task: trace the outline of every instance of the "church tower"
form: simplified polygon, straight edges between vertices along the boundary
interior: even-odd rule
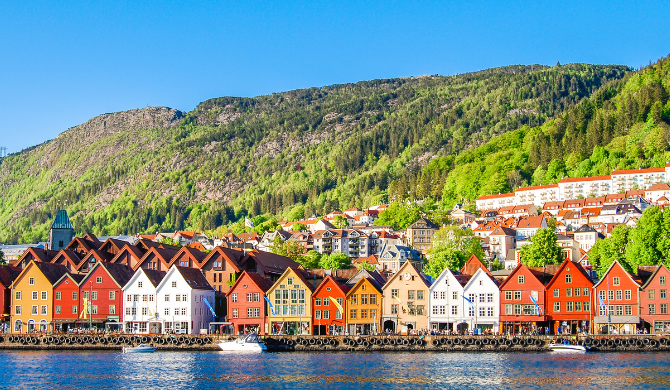
[[[58,251],[65,248],[72,240],[75,236],[73,226],[70,221],[67,212],[64,210],[59,210],[49,232],[49,236],[48,249]]]

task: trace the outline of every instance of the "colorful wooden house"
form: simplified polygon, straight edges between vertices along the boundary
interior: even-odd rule
[[[271,334],[310,334],[311,328],[312,309],[311,304],[314,287],[306,280],[301,272],[298,268],[289,267],[284,272],[268,290],[266,293],[272,304],[274,312],[268,313],[268,317],[269,329]]]
[[[390,277],[382,289],[383,293],[383,304],[382,321],[383,331],[407,333],[413,331],[428,330],[428,294],[431,283],[415,268],[412,262],[406,260],[398,271]]]
[[[156,288],[161,281],[165,276],[167,272],[149,269],[139,267],[134,273],[131,279],[122,287],[123,295],[123,321],[125,333],[156,334],[162,333],[163,325],[157,314]]]
[[[53,301],[54,309],[53,316],[54,330],[65,332],[72,329],[79,328],[88,328],[89,322],[81,317],[82,303],[79,284],[84,277],[84,275],[65,273],[54,285]]]
[[[11,318],[12,332],[20,333],[53,330],[53,286],[63,275],[67,273],[67,269],[62,265],[36,261],[32,260],[20,273],[12,284],[12,314]]]
[[[509,334],[529,333],[535,331],[544,334],[551,323],[547,322],[546,295],[545,284],[549,282],[554,274],[546,272],[543,268],[529,268],[520,262],[500,286],[500,318],[501,332]]]
[[[429,325],[432,330],[448,331],[451,332],[456,330],[456,324],[462,322],[464,317],[462,304],[463,298],[463,285],[461,284],[462,276],[460,281],[449,268],[445,268],[432,285],[429,290]]]
[[[561,265],[546,287],[546,303],[547,320],[551,322],[551,334],[577,334],[591,329],[592,313],[592,294],[593,283],[587,271],[577,262],[566,259]]]
[[[666,266],[662,264],[661,265],[648,267],[638,267],[638,276],[644,277],[646,280],[640,289],[639,305],[640,307],[640,315],[643,321],[643,326],[649,333],[660,334],[665,334],[670,333],[670,313],[668,309],[670,302],[668,295],[668,284],[670,281],[670,272]]]
[[[352,288],[347,292],[346,298],[341,305],[346,315],[346,329],[349,335],[370,334],[376,333],[382,331],[381,321],[382,323],[383,293],[382,287],[386,282],[385,277],[378,271],[370,271],[361,269],[345,283]],[[340,329],[336,327],[332,329],[340,334]],[[336,317],[339,313],[335,313]],[[332,311],[330,315],[332,318]]]
[[[256,333],[262,335],[268,334],[269,330],[267,319],[268,313],[265,297],[272,284],[270,281],[257,274],[244,272],[238,278],[226,295],[228,311],[227,320],[232,323],[235,334],[241,334]]]
[[[498,333],[499,329],[500,291],[498,285],[495,280],[485,268],[478,268],[463,288],[462,311],[463,315],[461,322],[456,325],[457,330],[462,334],[469,332],[480,334],[487,332]]]
[[[198,268],[175,266],[171,267],[165,276],[156,287],[157,307],[154,320],[150,322],[149,329],[150,333],[172,333],[199,334],[209,328],[209,324],[214,320],[213,306],[214,298],[214,291]]]
[[[208,281],[215,291],[215,310],[218,317],[225,317],[228,312],[226,294],[229,292],[236,279],[240,275],[242,271],[238,263],[244,255],[244,251],[219,247],[215,247],[201,262],[200,268]]]
[[[313,335],[327,335],[344,334],[345,324],[345,300],[351,287],[337,281],[329,274],[315,290],[312,296],[312,311]],[[373,323],[379,321],[381,317],[380,312],[375,309],[371,311],[367,307],[370,303],[370,294],[376,307],[377,301],[381,301],[381,294],[376,291],[367,291],[367,284],[360,293],[352,295],[350,299],[354,299],[363,306],[356,309],[360,311],[360,317],[367,320],[372,314],[373,318]],[[338,304],[343,310],[337,309]],[[363,333],[362,330],[355,334]]]
[[[121,329],[123,318],[123,298],[122,287],[125,286],[134,274],[133,270],[129,267],[123,264],[118,264],[106,262],[97,262],[83,279],[80,283],[80,296],[87,299],[87,302],[91,305],[87,311],[87,317],[90,317],[90,321],[96,328],[114,331],[123,330]]]
[[[614,261],[603,276],[593,287],[593,293],[594,333],[600,333],[635,334],[640,326],[639,297],[639,290],[642,284],[636,280],[623,268],[619,262]]]
[[[11,285],[21,272],[21,268],[14,267],[7,265],[0,265],[0,324],[1,324],[0,328],[4,333],[9,332],[10,328],[9,317],[10,319],[11,299]]]

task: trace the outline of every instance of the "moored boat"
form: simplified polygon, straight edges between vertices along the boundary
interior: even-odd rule
[[[158,348],[145,344],[140,344],[140,345],[132,347],[123,347],[123,352],[126,353],[152,353]]]
[[[590,348],[582,345],[563,344],[559,344],[551,343],[549,346],[550,350],[554,352],[569,352],[574,353],[587,352]]]
[[[235,340],[227,341],[223,341],[218,344],[222,351],[255,352],[262,352],[267,350],[265,343],[259,338],[257,334],[250,334],[241,337]]]

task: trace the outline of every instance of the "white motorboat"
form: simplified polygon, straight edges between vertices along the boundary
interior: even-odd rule
[[[218,344],[222,351],[255,352],[262,352],[267,350],[267,348],[263,341],[259,338],[257,334],[249,334],[241,337],[235,340],[227,341],[223,341]]]
[[[140,344],[140,345],[132,347],[123,347],[123,352],[126,353],[152,353],[158,348],[145,344]]]
[[[549,346],[550,350],[554,352],[561,352],[580,353],[587,352],[589,348],[585,346],[581,345],[564,344],[560,344],[550,343]]]

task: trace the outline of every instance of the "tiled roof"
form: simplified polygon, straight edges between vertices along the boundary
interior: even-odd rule
[[[618,170],[614,170],[612,174],[613,176],[616,175],[634,174],[655,173],[663,173],[665,172],[665,168],[648,168],[644,169],[640,168],[638,169]]]
[[[669,191],[670,189],[670,185],[669,185],[666,183],[658,183],[649,187],[646,191]]]
[[[522,217],[517,224],[517,229],[538,229],[542,227],[542,222],[544,219],[544,217],[540,215],[541,216],[532,216]]]
[[[551,184],[549,185],[542,185],[534,186],[522,187],[517,189],[516,192],[525,191],[536,190],[541,189],[558,188],[558,184]]]
[[[492,199],[501,198],[514,197],[515,195],[515,193],[504,193],[506,194],[501,194],[493,195],[495,194],[489,195],[481,196],[476,200],[481,200]]]
[[[598,176],[586,177],[568,178],[564,178],[559,181],[559,183],[570,183],[574,182],[591,181],[596,181],[611,180],[611,175],[606,175],[608,176]]]

